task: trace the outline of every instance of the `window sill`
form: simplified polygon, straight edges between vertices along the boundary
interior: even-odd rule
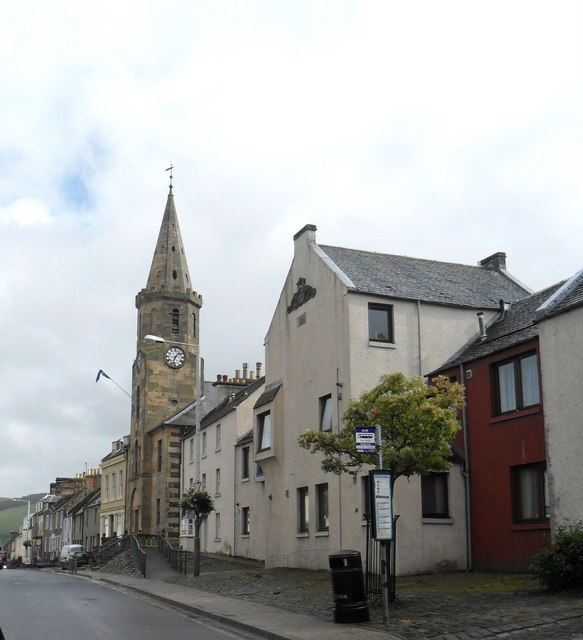
[[[255,462],[261,462],[261,461],[275,456],[273,449],[270,447],[271,448],[267,448],[257,451],[255,457]]]
[[[514,531],[544,530],[550,530],[550,523],[547,519],[547,521],[543,521],[523,523],[517,523],[513,524],[511,530]]]
[[[243,539],[248,539],[250,538],[250,534],[242,534],[241,537]]]
[[[369,346],[373,347],[377,347],[389,349],[396,349],[397,347],[396,343],[384,342],[377,341],[371,340],[369,338]]]
[[[298,532],[296,535],[297,538],[309,538],[309,532]]]
[[[241,482],[243,483],[245,482],[249,482],[249,476],[241,478]]]
[[[518,410],[500,415],[495,416],[490,419],[490,423],[494,424],[511,420],[523,417],[540,413],[542,408],[538,405],[527,409]]]
[[[454,518],[443,518],[435,517],[437,518],[422,517],[422,524],[427,524],[450,525],[454,525]]]
[[[315,537],[329,537],[329,530],[320,530],[322,531],[318,531],[315,533]]]

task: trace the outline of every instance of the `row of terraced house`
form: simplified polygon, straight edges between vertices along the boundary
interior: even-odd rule
[[[137,294],[137,349],[132,371],[132,415],[129,433],[114,443],[97,474],[82,474],[84,485],[66,496],[57,479],[39,511],[52,528],[36,535],[43,553],[51,555],[60,544],[78,540],[89,547],[124,531],[161,535],[184,549],[193,550],[194,521],[180,510],[180,497],[190,486],[207,489],[216,507],[202,526],[201,550],[264,560],[266,565],[320,569],[327,567],[329,553],[339,549],[365,550],[369,530],[370,492],[368,470],[338,476],[321,471],[319,458],[298,446],[298,436],[307,429],[337,432],[349,403],[377,384],[381,374],[400,371],[411,377],[445,374],[466,386],[466,401],[448,472],[397,480],[394,498],[398,540],[397,573],[407,574],[448,569],[525,570],[534,552],[549,543],[549,534],[561,521],[583,519],[583,495],[580,469],[583,404],[579,371],[583,357],[583,271],[536,293],[510,275],[503,252],[487,257],[474,266],[317,244],[315,225],[307,225],[294,236],[294,255],[264,341],[264,364],[244,365],[231,377],[220,375],[213,381],[204,381],[201,353],[204,347],[203,298],[193,289],[171,189],[146,286]]]

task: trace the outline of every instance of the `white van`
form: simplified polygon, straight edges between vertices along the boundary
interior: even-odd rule
[[[70,559],[77,558],[77,565],[86,564],[87,562],[87,552],[82,545],[78,544],[63,545],[63,547],[60,553],[59,560],[62,569],[68,568]]]

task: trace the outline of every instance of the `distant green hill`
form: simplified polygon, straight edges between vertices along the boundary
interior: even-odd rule
[[[8,538],[11,531],[15,530],[19,530],[28,511],[28,505],[24,502],[16,502],[9,498],[4,498],[0,497],[0,546],[3,546]],[[36,503],[47,493],[39,493],[37,494],[32,494],[22,497],[22,500],[29,500],[32,514],[36,508]]]

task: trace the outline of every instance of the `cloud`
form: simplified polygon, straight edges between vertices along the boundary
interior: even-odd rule
[[[13,225],[21,227],[32,225],[51,223],[51,218],[50,213],[43,203],[31,198],[22,198],[3,208],[0,208],[0,224],[5,225]]]
[[[126,389],[131,388],[131,365],[137,349],[135,297],[146,281],[169,186],[166,168],[173,162],[176,204],[194,287],[203,295],[202,338],[207,378],[233,373],[244,362],[264,361],[263,341],[293,254],[292,235],[307,223],[317,224],[320,243],[474,264],[496,250],[507,251],[510,271],[537,290],[580,270],[583,233],[581,214],[582,10],[579,2],[501,1],[480,5],[463,1],[423,2],[298,0],[292,3],[267,0],[201,2],[119,2],[111,12],[101,3],[13,3],[0,6],[0,116],[0,335],[0,436],[9,440],[16,466],[0,469],[0,495],[45,491],[56,476],[74,474],[107,454],[111,442],[129,432],[129,399],[114,385],[94,381],[101,367]]]

